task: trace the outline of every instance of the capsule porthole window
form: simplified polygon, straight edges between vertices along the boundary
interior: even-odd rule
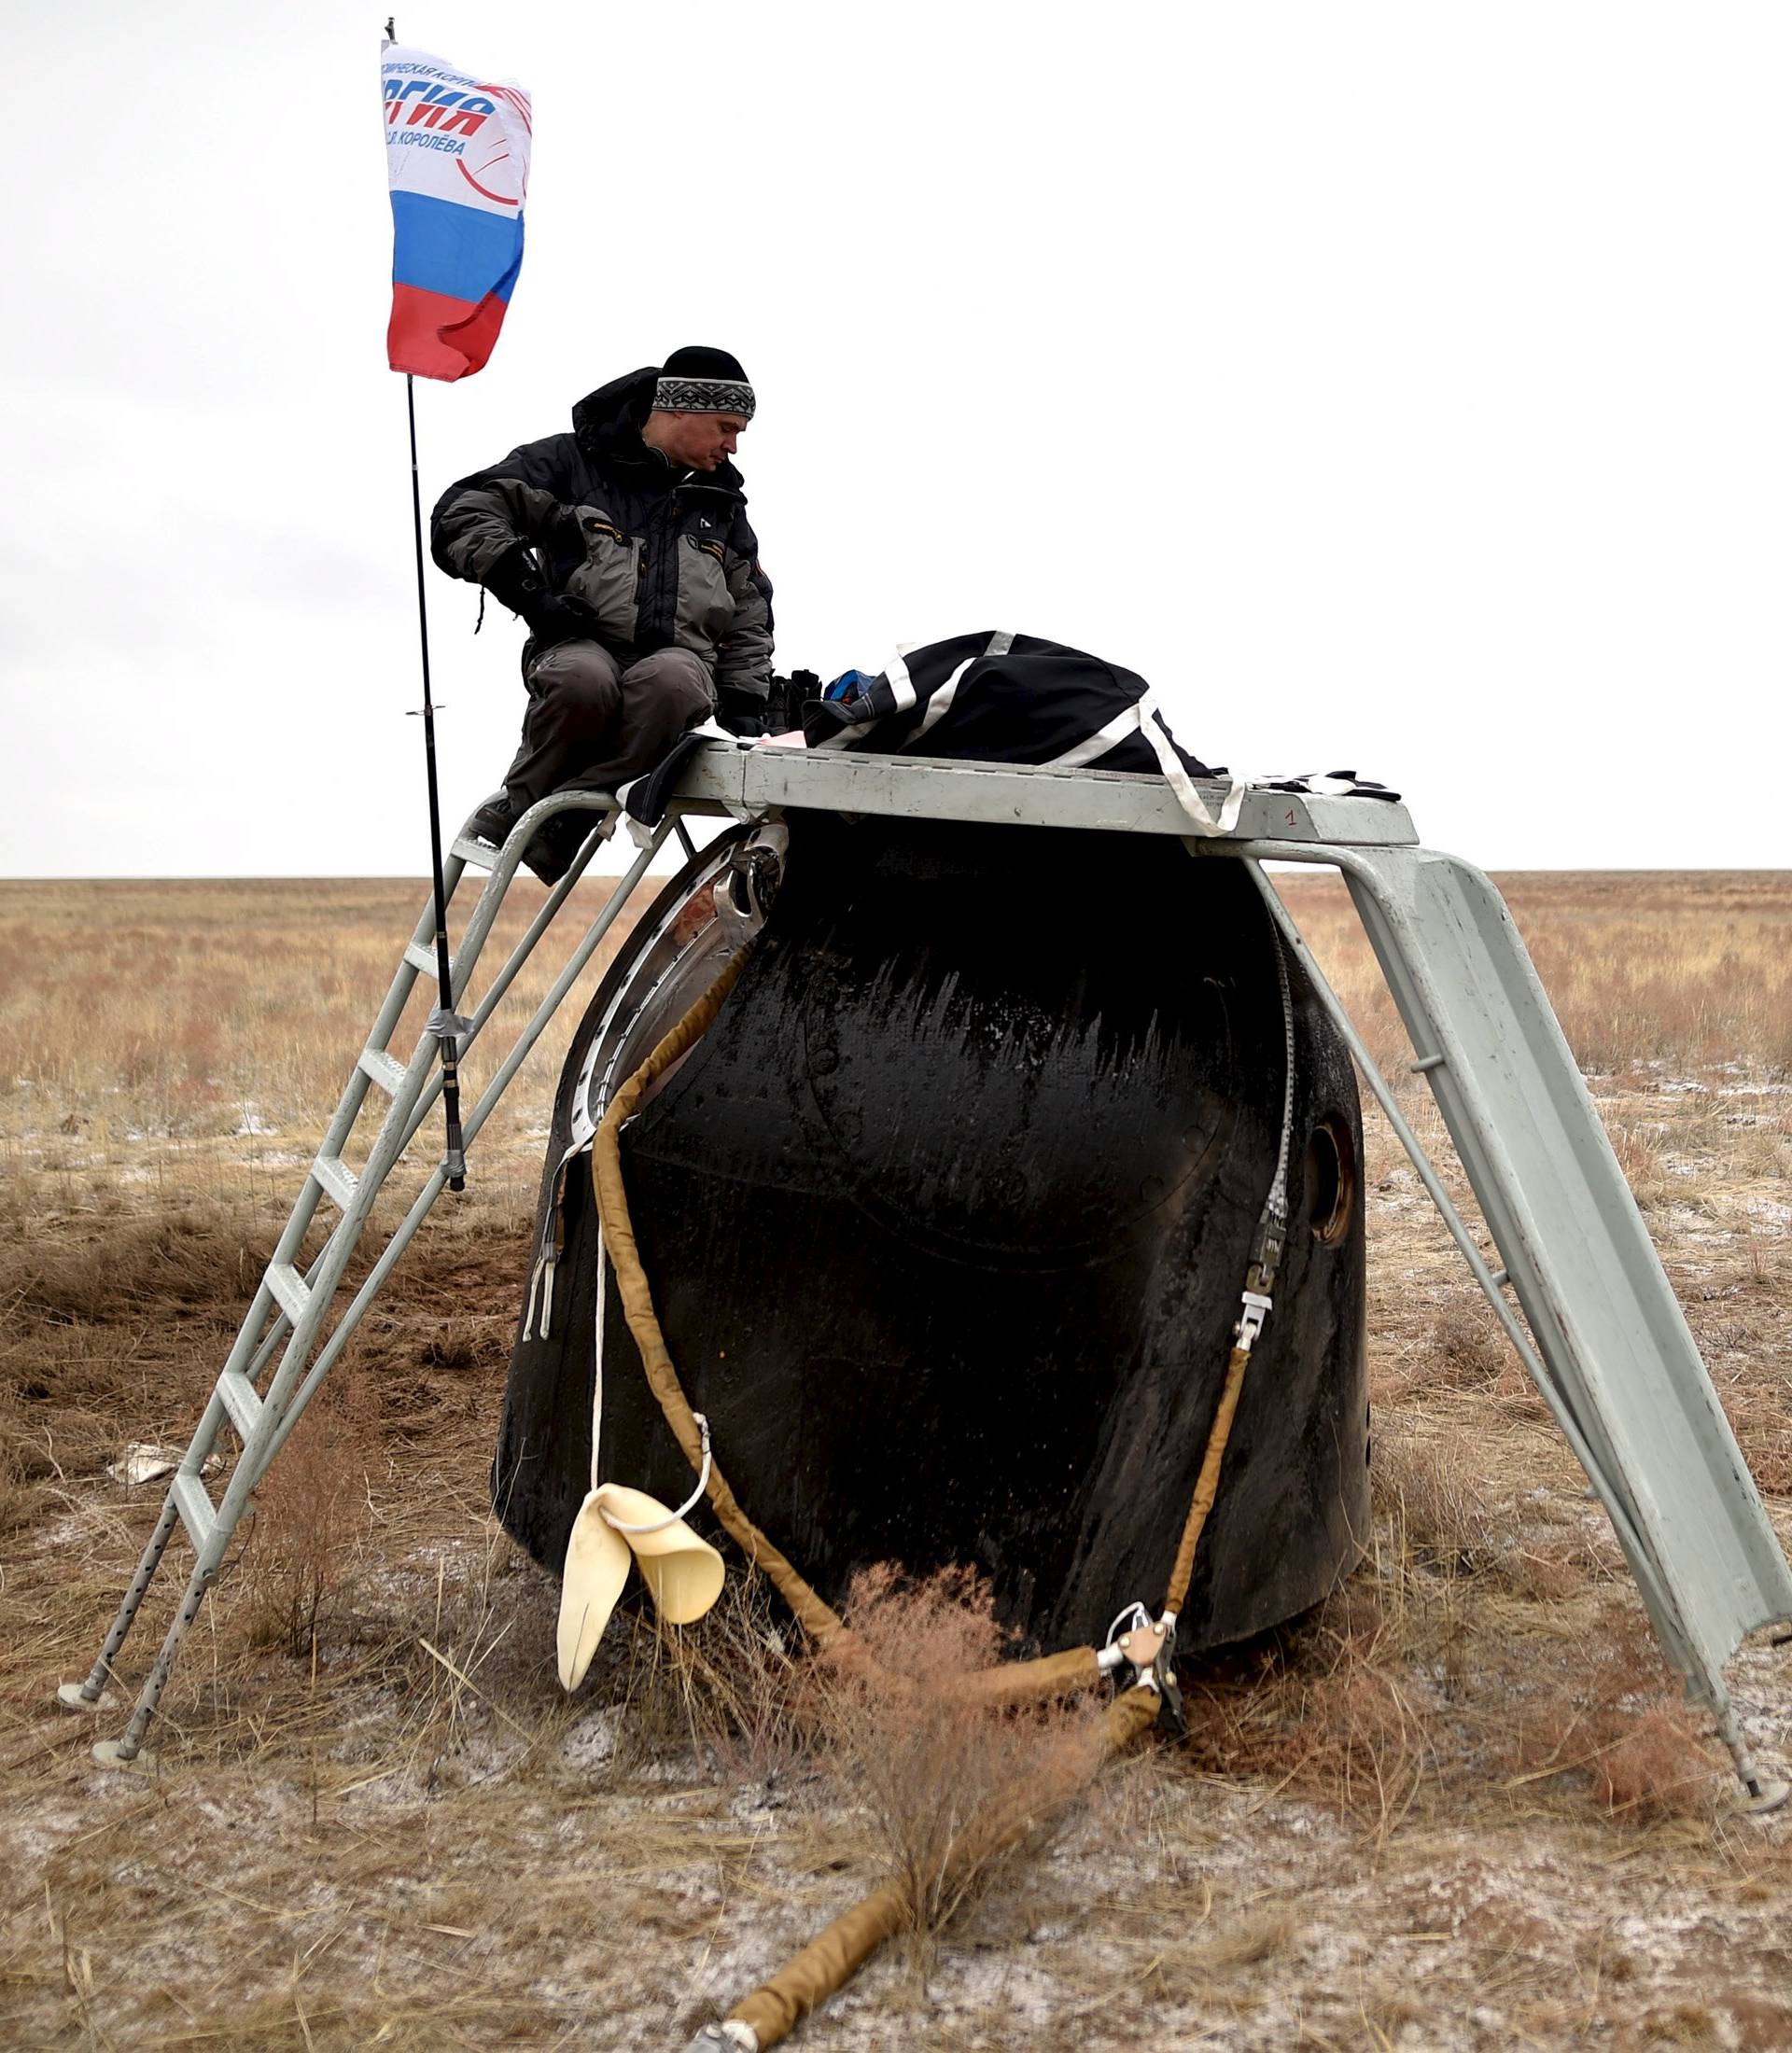
[[[1348,1126],[1335,1115],[1326,1115],[1312,1131],[1307,1146],[1305,1166],[1309,1217],[1314,1238],[1326,1246],[1340,1244],[1348,1234],[1355,1209],[1358,1176],[1354,1142]]]

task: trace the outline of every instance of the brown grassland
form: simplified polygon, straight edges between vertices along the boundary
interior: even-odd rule
[[[567,1699],[554,1679],[554,1586],[497,1532],[485,1499],[497,1409],[525,1272],[539,1150],[573,1002],[475,1150],[469,1193],[440,1206],[280,1463],[165,1695],[153,1770],[121,1774],[90,1763],[93,1725],[52,1708],[55,1684],[86,1672],[160,1500],[108,1474],[126,1442],[185,1439],[417,909],[410,882],[7,884],[0,921],[0,2041],[66,2046],[679,2046],[894,1865],[938,1876],[938,1812],[1075,1731],[968,1736],[945,1718],[892,1734],[804,1675],[749,1585],[683,1634],[621,1620],[592,1680]],[[800,2034],[812,2048],[1792,2046],[1792,1823],[1741,1815],[1725,1760],[1669,1684],[1606,1524],[1378,1113],[1365,1106],[1376,1520],[1363,1568],[1314,1615],[1185,1674],[1190,1735],[1109,1767],[1043,1840],[941,1901]],[[1792,874],[1516,875],[1505,884],[1782,1536],[1792,1519]],[[1450,1151],[1337,886],[1306,876],[1283,886],[1440,1164]],[[1792,1702],[1783,1655],[1751,1647],[1731,1669],[1742,1717],[1763,1755],[1784,1763]],[[988,1628],[949,1592],[937,1617],[892,1614],[919,1676]],[[181,1541],[120,1665],[134,1688],[184,1573]]]

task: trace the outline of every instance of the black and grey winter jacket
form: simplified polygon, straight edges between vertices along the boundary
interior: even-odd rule
[[[773,651],[772,585],[761,567],[739,472],[725,460],[713,473],[679,469],[640,439],[658,373],[651,367],[612,381],[574,406],[571,431],[518,447],[500,462],[449,487],[432,516],[432,554],[445,572],[480,583],[521,539],[539,549],[550,594],[581,599],[595,611],[601,638],[619,655],[644,655],[671,645],[690,650],[707,665],[720,691],[763,701],[769,690]]]

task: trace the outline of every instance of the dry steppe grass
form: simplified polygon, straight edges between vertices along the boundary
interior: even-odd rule
[[[805,1714],[805,1677],[750,1585],[686,1634],[625,1625],[576,1699],[553,1681],[553,1587],[494,1532],[484,1504],[497,1402],[525,1277],[539,1151],[563,1031],[485,1137],[468,1197],[435,1215],[282,1463],[168,1690],[157,1771],[109,1775],[88,1764],[89,1725],[49,1708],[53,1685],[86,1669],[158,1502],[106,1474],[126,1440],[175,1441],[190,1426],[421,898],[415,884],[8,885],[0,931],[0,2035],[21,2046],[678,2046],[921,1841],[853,1753],[852,1728]],[[1364,1569],[1316,1614],[1186,1673],[1189,1734],[1109,1772],[1051,1842],[1001,1870],[937,1946],[876,1963],[803,2034],[813,2047],[1789,2046],[1788,1825],[1742,1821],[1722,1762],[1667,1685],[1609,1530],[1382,1124],[1370,1111],[1367,1153],[1377,1512]],[[1609,875],[1505,879],[1777,1523],[1792,1515],[1792,876]],[[1441,1161],[1449,1150],[1337,886],[1303,874],[1283,887]],[[1782,1758],[1792,1703],[1778,1654],[1749,1651],[1732,1675],[1755,1742]],[[169,1585],[126,1655],[139,1676],[174,1594]]]

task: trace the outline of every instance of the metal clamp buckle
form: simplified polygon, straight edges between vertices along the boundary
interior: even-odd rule
[[[1143,1605],[1136,1603],[1119,1615],[1099,1662],[1105,1673],[1124,1667],[1131,1670],[1129,1683],[1122,1686],[1149,1688],[1155,1693],[1179,1735],[1186,1735],[1182,1697],[1174,1671],[1175,1618],[1168,1613],[1155,1623]],[[1130,1619],[1124,1632],[1116,1629]]]
[[[1249,1351],[1261,1332],[1273,1305],[1272,1298],[1260,1292],[1247,1290],[1241,1293],[1243,1309],[1235,1327],[1237,1346],[1240,1350]]]

